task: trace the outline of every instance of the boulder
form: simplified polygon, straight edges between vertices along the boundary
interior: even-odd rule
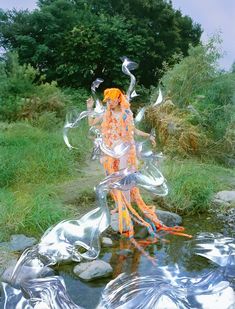
[[[167,211],[160,210],[156,210],[156,214],[157,216],[160,221],[167,226],[171,227],[180,225],[182,222],[182,218],[178,214]]]
[[[74,271],[75,275],[76,275],[81,279],[85,281],[91,281],[95,279],[107,277],[111,276],[113,272],[113,270],[110,264],[104,261],[98,259],[91,262],[87,262],[81,263],[76,266],[75,267],[73,271]]]
[[[170,227],[180,225],[182,222],[182,217],[177,214],[167,211],[160,210],[156,210],[156,214],[160,221],[161,221],[166,225]],[[111,215],[111,227],[114,231],[118,232],[119,231],[118,224],[118,213],[116,213]],[[143,238],[146,233],[144,231],[143,235],[140,236],[140,238]],[[123,230],[125,230],[125,225],[124,228]]]
[[[213,200],[213,203],[222,205],[227,206],[234,204],[235,206],[235,191],[221,191],[217,193],[216,193]]]
[[[19,235],[12,235],[10,241],[7,243],[1,243],[0,246],[4,246],[8,248],[11,251],[24,251],[25,249],[34,245],[38,242],[37,241],[36,239],[32,237],[28,237],[22,234],[17,234]]]

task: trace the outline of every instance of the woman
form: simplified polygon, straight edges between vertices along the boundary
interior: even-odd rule
[[[90,126],[96,125],[101,121],[101,131],[105,144],[111,149],[122,142],[129,143],[130,147],[128,152],[124,156],[119,159],[104,155],[101,160],[107,176],[122,169],[128,167],[137,170],[137,162],[134,138],[134,134],[149,138],[154,147],[156,145],[154,137],[149,134],[135,128],[133,120],[133,115],[130,109],[130,105],[125,96],[118,88],[111,88],[104,91],[104,100],[107,104],[107,108],[105,114],[101,117],[93,119],[90,116],[88,120]],[[128,191],[112,190],[111,194],[115,202],[116,206],[115,211],[118,211],[119,217],[119,230],[121,234],[125,234],[132,239],[134,234],[133,220],[147,228],[150,234],[156,239],[155,234],[156,229],[167,231],[174,234],[186,235],[181,233],[183,229],[182,227],[169,228],[162,224],[160,220],[157,217],[153,208],[146,205],[143,200],[137,187],[135,187]],[[94,104],[93,99],[87,99],[87,106],[88,110],[91,110]],[[132,201],[136,203],[138,207],[138,212],[132,207],[131,203]]]

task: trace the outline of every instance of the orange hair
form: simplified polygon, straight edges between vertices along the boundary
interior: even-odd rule
[[[121,106],[121,108],[128,109],[130,108],[130,105],[126,98],[126,96],[122,93],[120,89],[116,88],[107,88],[104,92],[104,97],[103,101],[105,102],[109,99],[113,100],[118,98]]]

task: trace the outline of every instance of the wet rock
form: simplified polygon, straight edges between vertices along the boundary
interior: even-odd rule
[[[9,250],[9,248],[8,248],[4,246],[0,247],[0,276],[1,278],[3,274],[8,267],[15,266],[16,262],[18,258],[18,255],[17,255],[13,252]]]
[[[217,204],[225,205],[225,206],[233,204],[235,205],[235,191],[221,191],[217,193],[216,194],[213,200],[214,203]]]
[[[0,243],[0,247],[4,247],[11,251],[24,251],[25,249],[34,245],[38,242],[37,241],[36,239],[32,237],[28,237],[22,234],[17,234],[19,235],[12,235],[10,241],[8,242]]]
[[[111,247],[113,244],[113,242],[111,238],[107,237],[102,237],[102,246],[105,247]]]
[[[91,262],[89,262],[81,263],[76,266],[73,271],[77,276],[83,280],[87,281],[91,281],[95,279],[101,278],[108,277],[113,274],[113,270],[110,264],[104,261],[100,260],[95,260]]]
[[[17,262],[17,260],[15,259],[10,260],[7,264],[6,269],[2,272],[1,277],[1,281],[8,283],[12,282],[11,281],[11,277],[12,275]]]
[[[156,215],[157,215],[159,220],[163,222],[162,223],[170,227],[181,225],[182,221],[182,217],[177,214],[167,211],[160,210],[156,210]]]
[[[182,217],[177,214],[167,211],[160,210],[156,210],[156,213],[160,221],[161,221],[166,225],[171,227],[180,225],[182,222]],[[118,213],[116,213],[111,215],[111,227],[113,230],[118,232],[119,231],[118,224]],[[140,236],[140,238],[145,237],[142,235],[146,235],[146,232],[141,232],[142,236]],[[123,229],[124,231],[128,229],[124,226]]]

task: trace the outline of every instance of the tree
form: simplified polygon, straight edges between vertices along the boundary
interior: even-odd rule
[[[104,77],[107,83],[114,82],[119,85],[123,85],[123,77],[120,71],[120,56],[127,56],[139,63],[138,76],[138,81],[145,86],[156,84],[161,75],[161,69],[163,61],[169,61],[174,53],[181,53],[186,56],[189,43],[198,44],[202,30],[199,25],[194,25],[190,17],[183,17],[179,11],[174,11],[171,4],[163,0],[150,1],[146,0],[123,0],[117,1],[109,0],[38,0],[39,8],[33,12],[23,11],[9,11],[0,13],[0,41],[4,48],[17,51],[21,63],[29,63],[47,76],[47,80],[57,80],[61,85],[80,86],[88,86],[95,76]]]
[[[235,73],[235,61],[234,61],[231,67],[232,74],[233,73]]]

